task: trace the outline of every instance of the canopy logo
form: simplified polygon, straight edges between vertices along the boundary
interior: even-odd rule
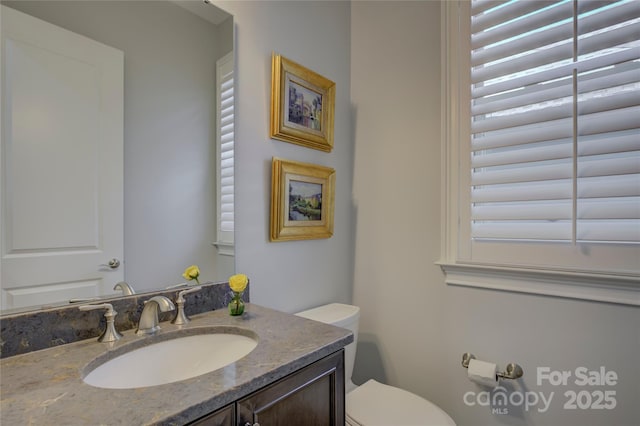
[[[547,395],[541,392],[526,391],[528,392],[514,391],[509,393],[507,389],[501,386],[498,386],[490,391],[472,392],[466,392],[463,397],[464,403],[469,406],[491,406],[493,414],[508,414],[508,407],[519,407],[523,406],[525,411],[529,411],[532,407],[536,408],[538,412],[545,412],[548,410],[555,392],[551,392]]]
[[[573,370],[553,370],[548,367],[537,367],[536,382],[537,386],[567,387],[572,386],[580,389],[568,389],[563,392],[563,409],[572,410],[612,410],[617,406],[616,391],[607,387],[613,387],[617,384],[618,376],[616,372],[602,366],[597,370],[590,370],[586,367],[578,367]],[[548,411],[556,395],[555,391],[546,392],[538,391],[510,391],[504,387],[498,386],[490,390],[476,392],[472,391],[467,392],[462,396],[466,406],[480,406],[491,407],[492,414],[508,414],[511,407],[521,407],[526,411],[533,409],[543,413]]]

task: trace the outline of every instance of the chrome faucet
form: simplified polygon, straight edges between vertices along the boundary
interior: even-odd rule
[[[135,290],[127,283],[123,281],[122,281],[120,282],[119,282],[114,286],[113,290],[118,290],[118,289],[122,291],[123,296],[131,295],[135,294]]]
[[[155,296],[146,301],[141,314],[136,334],[154,334],[160,329],[158,317],[158,308],[161,312],[165,312],[175,310],[175,306],[171,300],[164,296]]]

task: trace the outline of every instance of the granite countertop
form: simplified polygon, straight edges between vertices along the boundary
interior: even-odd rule
[[[336,351],[354,340],[351,331],[247,303],[244,316],[232,317],[223,309],[192,316],[189,325],[177,326],[164,321],[157,336],[138,336],[131,330],[124,332],[122,339],[114,343],[101,343],[91,339],[11,357],[0,360],[0,423],[10,425],[48,425],[55,424],[78,425],[144,425],[149,424],[180,425],[199,418],[279,379]],[[117,356],[126,344],[143,345],[142,339],[151,344],[174,332],[194,333],[194,328],[213,327],[230,327],[249,335],[258,335],[258,346],[243,358],[221,369],[183,381],[157,386],[132,389],[102,389],[85,384],[82,380],[88,365],[97,357]]]

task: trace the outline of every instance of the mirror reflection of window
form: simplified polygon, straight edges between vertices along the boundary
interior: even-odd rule
[[[217,123],[217,162],[218,166],[217,187],[217,240],[216,244],[220,254],[226,254],[233,255],[234,235],[234,82],[233,69],[234,57],[232,52],[217,61],[216,68],[218,94]]]

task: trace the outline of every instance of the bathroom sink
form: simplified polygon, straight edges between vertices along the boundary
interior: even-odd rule
[[[145,344],[144,340],[120,348],[116,355],[108,353],[91,363],[86,369],[87,373],[83,379],[85,383],[96,387],[114,389],[127,389],[161,385],[189,379],[224,367],[242,358],[252,351],[257,345],[257,337],[226,330],[221,331],[205,329],[198,334],[187,335],[176,333],[157,337],[165,339],[139,348],[140,344]]]

